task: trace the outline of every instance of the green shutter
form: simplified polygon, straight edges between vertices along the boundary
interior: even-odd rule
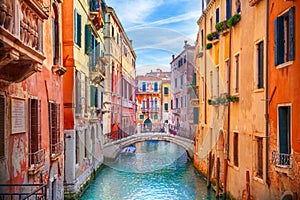
[[[91,37],[92,31],[91,33],[92,28],[91,30],[91,25],[87,24],[85,26],[85,54],[89,55],[91,51]]]
[[[289,10],[289,50],[288,48],[289,52],[289,60],[294,60],[295,58],[295,23],[294,19],[295,7],[291,7]]]
[[[193,111],[194,119],[193,120],[194,124],[198,124],[199,116],[199,108],[195,107],[194,109],[193,107]]]
[[[96,88],[95,87],[91,85],[90,88],[90,96],[91,102],[90,100],[91,104],[92,107],[97,105],[94,103],[96,103],[95,99],[97,98],[95,98],[96,94]]]
[[[74,40],[76,44],[77,42],[77,11],[75,8],[74,13]]]
[[[278,108],[279,122],[279,149],[280,153],[289,154],[291,153],[290,142],[290,107],[288,106],[283,106]]]
[[[79,47],[81,47],[81,14],[80,16],[77,12],[77,41],[76,42]]]
[[[281,16],[277,18],[276,18],[274,22],[274,58],[275,59],[274,62],[275,66],[276,66],[284,62],[284,34],[283,17]]]

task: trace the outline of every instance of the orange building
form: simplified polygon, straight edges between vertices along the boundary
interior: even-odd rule
[[[0,22],[0,137],[0,183],[6,185],[0,185],[0,192],[12,193],[13,198],[25,198],[30,192],[35,198],[63,199],[64,168],[63,143],[63,114],[62,91],[63,87],[62,76],[65,72],[62,61],[61,31],[61,6],[62,0],[52,1],[34,0],[10,0],[0,2],[1,11]],[[23,194],[18,196],[15,192]]]
[[[300,60],[299,56],[300,48],[300,29],[299,25],[300,13],[300,1],[270,0],[269,11],[269,28],[268,33],[269,44],[268,48],[269,52],[268,63],[269,89],[268,87],[269,125],[269,161],[269,171],[270,189],[271,195],[278,199],[300,199],[300,128],[298,124],[300,117],[298,116],[300,108],[300,92],[299,88],[300,82]]]
[[[144,128],[148,125],[153,126],[153,130],[156,130],[160,128],[161,123],[164,123],[170,120],[170,108],[171,110],[170,103],[170,78],[171,72],[163,72],[159,69],[154,72],[152,71],[143,75],[137,76],[136,81],[136,91],[137,107],[136,118],[138,124],[145,124]]]

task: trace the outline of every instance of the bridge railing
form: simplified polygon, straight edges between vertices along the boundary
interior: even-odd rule
[[[178,135],[178,136],[186,138],[192,140],[194,140],[195,134],[195,133],[182,127],[170,124],[169,126],[170,134]]]
[[[152,132],[166,132],[166,125],[163,123],[145,123],[140,125],[141,127],[141,133]]]

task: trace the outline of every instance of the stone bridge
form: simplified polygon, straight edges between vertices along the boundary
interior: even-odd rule
[[[157,132],[150,132],[146,133],[141,133],[132,135],[122,139],[113,141],[104,145],[103,148],[104,159],[107,160],[114,160],[118,155],[121,150],[125,147],[135,143],[140,142],[152,140],[166,141],[171,142],[180,146],[184,148],[187,152],[189,157],[193,159],[194,149],[194,141],[190,139],[186,138],[180,136],[167,133]]]

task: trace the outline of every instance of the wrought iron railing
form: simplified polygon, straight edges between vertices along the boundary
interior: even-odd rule
[[[272,154],[272,162],[276,167],[287,168],[291,168],[293,159],[293,156],[290,154],[278,153],[280,152],[273,151]]]
[[[47,198],[47,184],[0,184],[0,199],[12,199],[27,200],[31,199],[46,200]],[[8,191],[12,191],[13,188],[16,191],[21,191],[19,192],[10,192]],[[4,191],[6,192],[1,192]]]
[[[45,163],[45,149],[41,149],[33,153],[29,153],[29,163],[30,169],[34,169],[33,170],[38,168]]]
[[[55,144],[51,144],[51,157],[55,157],[61,154],[62,154],[63,150],[63,142],[62,141]]]

